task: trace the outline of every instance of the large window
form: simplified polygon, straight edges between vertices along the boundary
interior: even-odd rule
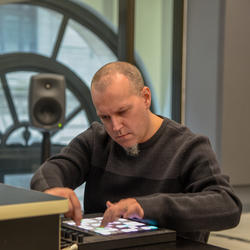
[[[35,74],[42,72],[59,73],[64,75],[66,79],[66,122],[64,128],[51,134],[52,153],[56,153],[74,137],[88,127],[90,123],[97,118],[91,102],[89,88],[91,79],[96,70],[106,63],[118,59],[115,54],[95,32],[95,27],[86,27],[83,20],[77,20],[68,13],[55,8],[54,4],[40,5],[33,5],[28,3],[16,4],[18,3],[0,5],[0,131],[0,181],[9,184],[29,188],[29,184],[32,174],[40,165],[42,135],[40,131],[30,126],[28,110],[28,99],[30,78]],[[72,7],[79,7],[73,3]],[[88,8],[82,11],[88,12]]]
[[[135,9],[136,13],[135,18],[135,47],[136,51],[142,59],[145,65],[145,67],[150,77],[151,85],[155,95],[155,103],[158,113],[171,118],[172,114],[172,93],[173,75],[172,77],[173,61],[172,57],[173,55],[173,16],[174,0],[155,0],[152,5],[152,0],[136,0],[136,4]]]
[[[30,79],[36,73],[55,73],[64,75],[66,80],[66,122],[64,128],[51,134],[52,154],[56,153],[76,135],[86,129],[92,121],[98,119],[91,101],[89,88],[92,76],[101,66],[108,62],[118,60],[118,16],[119,0],[37,0],[33,1],[27,0],[18,1],[9,0],[0,2],[0,181],[9,184],[29,188],[29,184],[32,173],[40,166],[42,133],[30,125],[28,110],[28,95]],[[171,116],[171,82],[172,56],[171,51],[172,15],[168,15],[172,10],[173,0],[166,0],[146,1],[136,0],[136,63],[141,70],[147,84],[151,85],[155,110],[159,114]],[[160,11],[160,16],[153,16],[152,7],[156,11]],[[145,31],[154,32],[155,38]],[[156,38],[162,33],[161,39]],[[149,29],[144,29],[146,24]],[[166,11],[168,18],[164,15]],[[156,22],[151,22],[152,18]]]

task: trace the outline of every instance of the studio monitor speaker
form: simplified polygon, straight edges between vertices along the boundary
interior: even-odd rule
[[[65,80],[63,75],[42,73],[41,74],[35,75],[31,77],[29,92],[29,111],[30,121],[32,126],[46,130],[52,130],[60,128],[63,126],[65,118]]]

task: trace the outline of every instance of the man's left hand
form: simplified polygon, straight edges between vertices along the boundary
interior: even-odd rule
[[[138,202],[133,198],[126,198],[128,199],[123,199],[116,203],[112,203],[109,201],[106,202],[107,209],[104,213],[102,223],[101,221],[101,226],[104,227],[109,223],[114,221],[121,217],[126,218],[137,218],[142,219],[144,216],[144,211]]]

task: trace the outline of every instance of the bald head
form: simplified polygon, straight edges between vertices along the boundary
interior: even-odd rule
[[[127,78],[133,90],[138,94],[140,93],[144,86],[144,82],[141,74],[139,70],[133,65],[129,63],[125,62],[121,62],[117,61],[119,62],[112,62],[105,65],[97,71],[92,80],[91,87],[91,89],[95,88],[93,89],[103,92],[113,81],[119,74],[122,75]]]

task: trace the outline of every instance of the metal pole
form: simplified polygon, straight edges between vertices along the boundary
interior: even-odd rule
[[[41,160],[41,164],[45,162],[50,156],[51,150],[50,133],[49,131],[43,131],[43,139],[42,143]]]

